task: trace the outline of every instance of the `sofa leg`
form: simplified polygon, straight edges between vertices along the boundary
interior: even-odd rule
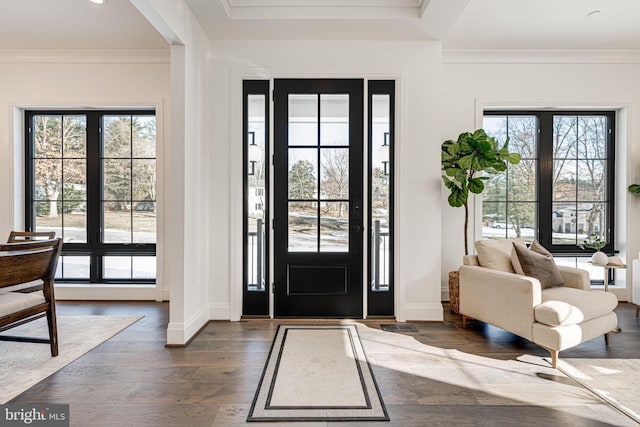
[[[559,351],[557,350],[548,349],[549,352],[551,356],[552,367],[555,369],[557,369],[558,360],[559,356]]]
[[[605,333],[604,335],[605,345],[608,346],[609,344],[609,333]]]
[[[467,317],[466,315],[462,315],[462,328],[465,329],[466,327]]]
[[[635,317],[637,318],[639,317],[640,309],[640,305],[636,305]]]

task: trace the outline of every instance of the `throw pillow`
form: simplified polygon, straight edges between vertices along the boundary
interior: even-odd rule
[[[517,244],[514,244],[513,246],[520,264],[525,275],[538,279],[541,284],[542,289],[563,285],[563,279],[551,254],[547,255],[542,254]]]
[[[511,260],[512,266],[516,274],[525,275],[520,263],[517,255],[514,248],[511,248]],[[543,255],[552,257],[552,254],[547,250],[535,239],[528,248],[533,251]],[[523,244],[522,247],[527,248]]]
[[[498,240],[479,240],[474,243],[480,266],[487,268],[513,273],[514,271],[511,260],[511,253],[513,242],[524,244],[524,240],[520,239],[500,239]]]

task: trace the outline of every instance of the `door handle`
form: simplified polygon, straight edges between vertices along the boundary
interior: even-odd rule
[[[361,232],[362,230],[362,226],[360,225],[354,225],[351,227],[352,231],[357,232]]]

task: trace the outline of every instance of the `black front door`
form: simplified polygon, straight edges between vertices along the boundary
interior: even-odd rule
[[[274,256],[275,270],[274,313],[276,317],[363,317],[363,198],[363,79],[276,79],[274,85],[274,175],[275,203]]]

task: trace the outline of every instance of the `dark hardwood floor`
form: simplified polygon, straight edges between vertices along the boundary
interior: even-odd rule
[[[212,322],[185,348],[165,348],[168,304],[148,302],[59,302],[57,315],[145,315],[143,319],[17,397],[10,403],[70,403],[71,426],[231,426],[244,425],[278,322],[265,320],[234,322]],[[520,356],[548,356],[544,350],[505,331],[474,321],[467,329],[462,329],[460,316],[451,314],[445,305],[445,322],[415,322],[419,332],[393,333],[379,331],[380,321],[366,321],[361,336],[392,422],[297,423],[281,425],[323,426],[580,426],[636,425],[627,418],[597,398],[581,386],[550,367],[517,361]],[[561,358],[638,358],[640,353],[640,323],[631,304],[622,303],[617,310],[622,333],[612,335],[609,347],[601,337],[561,353]]]

